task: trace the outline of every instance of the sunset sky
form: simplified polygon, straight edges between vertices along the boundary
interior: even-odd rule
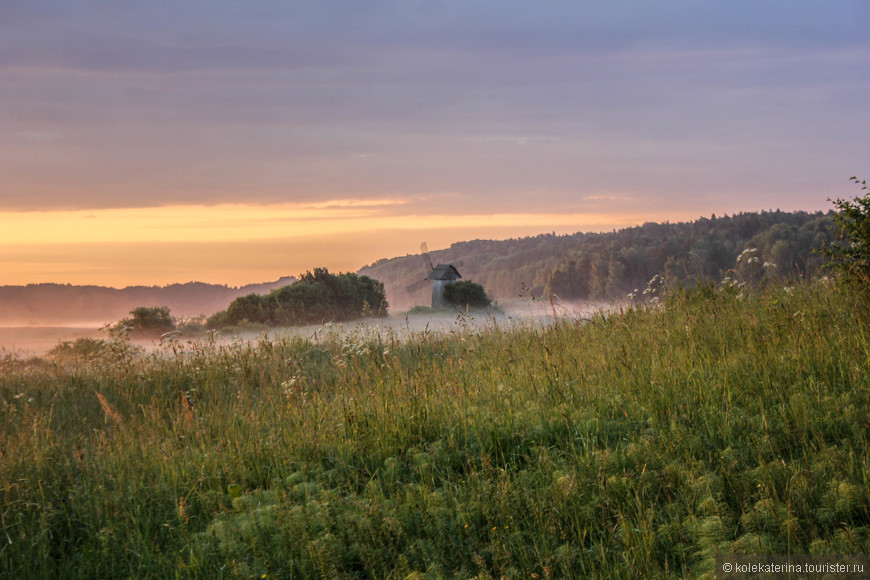
[[[198,281],[235,285],[272,280],[323,265],[334,271],[355,270],[380,258],[415,253],[423,240],[434,250],[462,240],[607,230],[643,223],[767,209],[828,210],[828,198],[857,196],[848,176],[870,177],[870,1],[854,0],[596,2],[492,0],[292,1],[192,0],[164,1],[11,0],[0,3],[0,285],[50,282],[120,286]]]

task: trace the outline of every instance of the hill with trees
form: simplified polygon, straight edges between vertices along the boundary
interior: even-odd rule
[[[693,222],[671,223],[650,223],[605,233],[548,234],[509,240],[476,240],[457,243],[444,250],[430,252],[433,262],[455,264],[465,280],[470,278],[484,286],[491,299],[501,300],[531,295],[538,297],[554,293],[565,299],[617,299],[645,286],[654,275],[661,274],[667,284],[707,277],[721,280],[737,266],[736,259],[744,249],[755,248],[760,264],[768,263],[768,276],[780,278],[803,275],[817,271],[823,259],[812,251],[834,239],[833,213],[784,212],[778,210],[756,213],[742,213],[731,216],[701,218]],[[418,304],[427,304],[429,288],[409,294],[405,288],[425,275],[427,266],[420,254],[381,260],[359,270],[363,274],[382,281],[391,304],[400,310]]]

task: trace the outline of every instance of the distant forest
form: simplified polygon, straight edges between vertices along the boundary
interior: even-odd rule
[[[673,223],[651,223],[606,233],[548,234],[502,241],[478,240],[453,244],[449,249],[430,252],[433,263],[454,263],[464,278],[483,285],[491,297],[502,300],[524,296],[544,297],[554,293],[563,299],[609,300],[623,298],[636,289],[643,290],[654,275],[662,275],[667,283],[708,278],[720,280],[737,265],[737,257],[747,248],[758,249],[754,255],[761,264],[768,263],[767,275],[786,278],[816,273],[823,260],[812,251],[833,238],[833,213],[784,212],[779,210],[756,213],[742,213],[731,216],[702,218],[693,222]],[[415,304],[428,304],[428,287],[409,294],[405,288],[427,275],[428,266],[421,255],[381,260],[358,271],[384,283],[389,301],[394,309],[403,309]]]
[[[248,285],[239,288],[196,282],[151,287],[139,286],[119,289],[96,286],[78,286],[66,284],[34,284],[22,286],[0,286],[0,325],[7,326],[79,324],[85,326],[115,322],[126,316],[136,307],[168,306],[174,316],[189,318],[201,315],[208,315],[225,308],[237,297],[252,294],[265,294],[276,288],[283,287],[295,281],[296,277],[286,277],[274,282]]]

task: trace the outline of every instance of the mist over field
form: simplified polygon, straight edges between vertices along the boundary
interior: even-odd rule
[[[549,323],[562,318],[584,318],[613,307],[612,303],[598,302],[579,302],[567,303],[517,299],[500,304],[500,311],[480,313],[462,311],[418,314],[396,313],[383,318],[366,319],[350,322],[267,329],[219,331],[211,334],[198,333],[173,335],[171,340],[187,344],[228,344],[234,342],[252,343],[289,337],[299,337],[316,341],[322,338],[340,336],[372,337],[378,335],[403,339],[418,333],[445,333],[481,329],[494,324],[507,328]],[[73,341],[79,338],[104,339],[108,337],[107,322],[76,325],[0,326],[0,352],[21,357],[41,356],[63,341]],[[134,339],[129,342],[149,352],[167,347],[169,342],[158,338]]]

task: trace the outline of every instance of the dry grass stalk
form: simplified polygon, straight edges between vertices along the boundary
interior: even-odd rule
[[[102,407],[105,413],[107,422],[110,418],[113,423],[118,424],[122,424],[122,418],[111,406],[102,394],[96,391],[96,395],[99,400]]]
[[[190,402],[186,394],[187,393],[182,393],[181,397],[184,410],[185,419],[188,423],[193,421],[193,416],[192,407]]]

